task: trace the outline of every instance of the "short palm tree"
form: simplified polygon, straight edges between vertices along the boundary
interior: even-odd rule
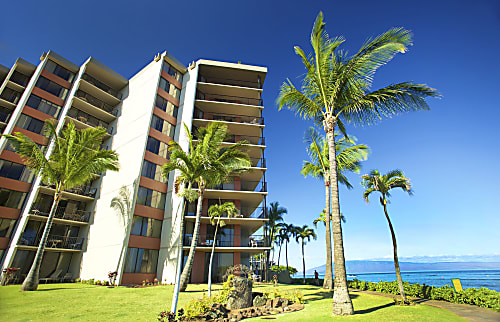
[[[307,227],[309,226],[305,225],[301,227],[295,227],[294,232],[294,236],[296,240],[297,243],[301,242],[301,246],[303,261],[303,281],[304,285],[306,283],[305,278],[305,253],[304,246],[312,237],[315,241],[317,237],[313,229]]]
[[[313,50],[308,56],[300,47],[296,46],[295,51],[300,57],[306,69],[306,73],[299,91],[289,79],[282,84],[277,102],[280,109],[284,107],[293,110],[300,116],[307,119],[312,119],[326,131],[328,141],[330,169],[336,169],[330,172],[335,271],[333,305],[333,314],[338,315],[350,315],[354,313],[352,303],[348,293],[339,205],[337,164],[334,134],[336,127],[346,137],[345,123],[364,124],[371,124],[383,117],[391,116],[403,112],[429,109],[424,98],[439,96],[436,90],[423,85],[406,82],[394,84],[372,91],[373,78],[377,69],[388,62],[398,53],[404,53],[412,43],[411,32],[402,28],[393,28],[378,36],[367,41],[355,55],[348,56],[347,52],[338,48],[345,40],[341,37],[330,39],[324,27],[323,15],[320,11],[313,26],[310,39]]]
[[[324,181],[325,189],[325,197],[326,205],[323,213],[326,230],[326,262],[324,283],[322,288],[329,289],[333,288],[332,262],[331,229],[330,224],[325,224],[331,222],[330,209],[330,189],[329,158],[328,141],[326,137],[320,135],[316,129],[312,127],[306,132],[305,141],[308,145],[306,149],[309,155],[310,161],[304,161],[301,173],[306,177],[309,175]],[[359,173],[361,166],[361,161],[365,160],[369,152],[368,145],[355,145],[356,139],[351,136],[349,137],[343,137],[337,140],[336,150],[337,162],[338,181],[350,189],[352,186],[345,175],[345,172],[349,171]],[[340,134],[335,133],[335,137],[340,136]]]
[[[227,125],[219,123],[212,123],[205,128],[203,127],[198,129],[196,135],[198,141],[194,142],[193,136],[184,124],[184,127],[188,137],[189,145],[189,151],[185,152],[177,142],[171,141],[169,149],[171,151],[170,162],[164,164],[162,170],[165,177],[172,171],[178,170],[179,174],[176,178],[174,190],[178,192],[179,186],[183,185],[194,186],[198,195],[196,216],[192,240],[187,260],[182,273],[179,287],[181,291],[185,291],[191,272],[195,253],[199,237],[199,231],[202,211],[203,197],[206,189],[219,185],[232,175],[247,171],[251,164],[249,157],[242,149],[247,142],[241,141],[228,147],[222,147],[222,143],[227,135]]]
[[[278,231],[280,222],[283,222],[283,216],[287,213],[287,209],[279,205],[279,202],[271,202],[267,210],[268,217],[268,221],[264,222],[264,232],[267,237],[268,245],[272,246],[275,241],[277,232]],[[268,251],[266,262],[267,260],[266,267],[266,271],[269,267],[269,258],[270,254]]]
[[[386,218],[387,219],[391,234],[393,246],[393,252],[395,268],[398,283],[403,302],[404,304],[406,302],[406,298],[398,260],[396,237],[387,209],[388,198],[390,197],[390,190],[396,188],[400,188],[405,191],[410,195],[412,195],[411,184],[409,179],[405,177],[403,172],[399,170],[393,170],[382,176],[378,170],[373,170],[368,174],[362,176],[362,183],[365,189],[363,196],[367,203],[369,200],[369,195],[373,192],[379,192],[381,195],[379,200],[383,207]]]
[[[284,223],[282,227],[284,235],[286,235],[286,239],[284,236],[285,246],[285,252],[286,264],[287,270],[289,269],[288,258],[288,247],[287,247],[291,237],[293,237],[294,232],[295,230],[295,226],[292,224],[288,224]]]
[[[24,134],[18,132],[13,135],[4,135],[9,141],[28,167],[39,177],[44,184],[55,186],[54,200],[31,268],[22,285],[22,291],[33,291],[37,289],[39,281],[39,272],[45,248],[57,207],[61,199],[64,190],[84,185],[97,177],[98,174],[108,170],[119,171],[118,154],[114,151],[100,149],[101,143],[106,134],[106,130],[100,127],[81,130],[76,129],[74,123],[70,121],[60,133],[56,130],[56,121],[46,120],[43,134],[50,138],[50,147],[52,151],[48,159],[40,147]]]
[[[280,260],[281,250],[283,243],[289,241],[289,234],[287,230],[286,225],[287,224],[284,223],[280,224],[277,234],[277,240],[279,249],[278,253],[278,257],[277,266],[281,265],[280,264]]]
[[[209,264],[208,281],[208,296],[211,297],[212,271],[213,262],[213,258],[215,247],[217,235],[218,227],[224,227],[226,224],[224,220],[221,220],[222,215],[226,215],[229,219],[239,214],[238,210],[232,202],[224,202],[226,203],[212,205],[208,210],[208,216],[209,214],[211,224],[215,226],[215,232],[213,238],[212,248],[211,253]]]

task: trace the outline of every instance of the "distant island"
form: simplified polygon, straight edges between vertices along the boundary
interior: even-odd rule
[[[500,269],[500,262],[437,262],[431,263],[406,262],[400,262],[401,271],[411,272],[414,271],[424,271],[447,270],[462,270],[485,269]],[[385,260],[348,260],[346,263],[347,274],[375,273],[387,273],[394,272],[394,265],[393,261]],[[315,269],[320,274],[324,274],[325,270],[325,264],[308,270],[306,270],[306,274],[314,274]]]

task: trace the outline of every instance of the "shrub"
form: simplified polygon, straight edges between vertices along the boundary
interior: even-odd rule
[[[407,296],[417,297],[434,300],[440,300],[454,303],[465,304],[469,304],[492,309],[496,311],[500,312],[500,293],[490,289],[484,288],[477,289],[473,288],[469,288],[459,292],[455,292],[451,286],[447,285],[440,287],[429,286],[425,284],[421,285],[418,283],[411,284],[408,282],[403,282],[405,291]],[[399,289],[397,281],[376,283],[361,281],[356,279],[348,281],[348,286],[353,289],[376,291],[391,294],[399,294]]]
[[[298,290],[291,290],[283,291],[278,288],[273,288],[272,290],[268,292],[264,292],[264,296],[268,299],[281,298],[283,298],[287,299],[292,302],[302,304],[305,302],[303,294]]]
[[[278,272],[278,273],[287,270],[287,267],[282,265],[278,266],[275,265],[270,268],[271,271]],[[289,266],[288,265],[288,270],[291,276],[297,273],[298,272],[296,268]]]

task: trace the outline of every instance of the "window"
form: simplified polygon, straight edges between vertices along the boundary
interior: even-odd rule
[[[148,137],[147,143],[146,150],[158,155],[164,158],[168,159],[169,155],[168,146],[168,144],[151,137]]]
[[[24,165],[5,160],[0,160],[0,177],[4,177],[8,178],[22,181],[30,183],[32,182],[34,175],[35,174]]]
[[[126,265],[125,270],[126,273],[156,273],[156,269],[158,260],[158,250],[145,249],[135,248],[128,248],[127,255]]]
[[[142,187],[139,187],[137,197],[137,204],[151,207],[159,209],[164,209],[165,205],[165,199],[166,195],[163,193],[150,189]]]
[[[45,71],[46,70],[70,82],[74,79],[74,74],[67,69],[57,64],[50,60],[46,63],[45,67]]]
[[[141,175],[157,181],[164,182],[168,181],[168,175],[166,179],[162,176],[161,166],[146,160],[144,160],[143,166],[142,168]]]
[[[32,108],[36,109],[46,114],[56,117],[58,117],[59,112],[61,107],[57,105],[39,97],[32,94],[29,98],[26,105],[27,105]]]
[[[177,99],[181,98],[180,97],[180,89],[179,89],[173,84],[172,84],[163,78],[160,78],[159,87]]]
[[[24,203],[26,197],[26,193],[17,191],[15,191],[3,188],[0,188],[0,205],[4,207],[19,209],[21,209]]]
[[[175,79],[180,82],[182,83],[182,79],[183,75],[169,64],[165,62],[162,67],[162,69]]]
[[[24,114],[21,114],[21,115],[16,125],[17,126],[23,129],[39,134],[41,134],[44,126],[44,122],[40,120],[31,117]]]
[[[65,99],[68,92],[68,89],[67,89],[56,83],[51,81],[48,79],[42,76],[40,76],[36,84],[36,87],[38,87],[62,99]]]
[[[164,111],[175,118],[177,118],[178,111],[178,107],[176,106],[172,103],[162,97],[158,95],[157,94],[155,105],[160,109]]]
[[[3,237],[10,238],[14,229],[15,223],[16,225],[16,220],[12,219],[10,219],[0,218],[0,237]]]
[[[132,235],[159,238],[161,237],[161,233],[162,221],[151,218],[133,215],[133,220],[131,234]]]
[[[0,120],[1,122],[8,123],[8,121],[10,118],[12,112],[11,109],[5,108],[7,107],[0,106]]]
[[[6,86],[0,96],[0,98],[1,98],[10,102],[14,104],[17,104],[21,95],[22,94],[18,92],[11,89],[7,87]]]
[[[153,115],[151,122],[151,127],[159,131],[172,138],[174,137],[175,130],[175,126],[164,120],[155,115]]]

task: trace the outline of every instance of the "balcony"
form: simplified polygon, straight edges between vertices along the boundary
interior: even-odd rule
[[[224,183],[214,187],[209,188],[207,189],[218,190],[238,191],[257,192],[267,192],[267,184],[264,180],[256,181],[246,181]],[[193,188],[197,189],[197,184],[193,184]],[[239,189],[237,189],[237,185],[239,185]]]
[[[90,218],[90,212],[86,211],[73,209],[74,210],[68,209],[65,207],[58,207],[55,214],[55,218],[79,222],[84,223],[88,223]],[[40,207],[38,205],[34,205],[30,211],[30,215],[48,217],[50,213],[44,209],[40,210],[39,211]]]
[[[250,157],[250,162],[251,160],[252,167],[262,168],[266,168],[266,159],[263,157],[258,158],[254,158]]]
[[[106,129],[108,134],[112,135],[113,131],[113,127],[110,127],[108,123],[93,116],[76,108],[71,108],[66,115],[78,121],[79,122],[92,127],[102,127]]]
[[[202,100],[220,102],[226,103],[241,104],[259,106],[263,106],[263,100],[259,98],[242,97],[225,95],[221,94],[214,94],[204,93],[200,91],[197,91],[196,96],[196,100]]]
[[[255,81],[247,80],[241,80],[225,78],[214,77],[202,75],[200,74],[198,77],[198,82],[210,83],[226,85],[244,87],[252,88],[257,89],[262,89],[262,85],[260,77],[257,77]]]
[[[9,80],[23,87],[24,87],[28,84],[30,77],[27,76],[19,72],[15,71],[14,71]]]
[[[255,125],[264,125],[264,118],[255,116],[245,115],[228,114],[218,113],[211,113],[202,111],[199,109],[195,108],[194,119],[212,120],[216,120],[230,122],[241,123]]]
[[[224,140],[224,142],[231,143],[236,143],[242,141],[246,141],[249,143],[248,144],[265,146],[265,137],[263,136],[257,136],[239,135],[235,135],[229,134]]]
[[[248,239],[248,243],[242,244],[239,246],[234,246],[234,240],[223,240],[215,239],[215,247],[269,247],[267,239],[262,235],[251,235]],[[214,242],[214,235],[208,234],[200,234],[197,244],[198,247],[212,247]],[[186,234],[183,239],[183,246],[190,246],[193,238],[190,234]],[[244,242],[247,238],[242,236],[241,238]],[[217,239],[222,236],[218,234]]]
[[[89,185],[84,185],[86,186],[82,186],[69,189],[62,191],[64,192],[84,197],[84,199],[88,199],[89,198],[94,199],[97,191],[97,188],[93,188]],[[55,185],[47,185],[43,183],[40,186],[46,189],[55,190]]]
[[[21,96],[21,93],[14,90],[10,88],[6,87],[5,87],[1,95],[0,94],[0,98],[13,104],[17,104],[18,101]]]
[[[83,244],[85,239],[81,237],[59,236],[50,236],[49,234],[46,244],[45,248],[52,248],[74,250],[82,250]],[[23,246],[27,246],[38,247],[40,242],[41,236],[33,238],[29,238],[28,239],[26,235],[22,235],[19,240],[18,245]]]
[[[116,90],[107,85],[93,77],[88,74],[83,74],[82,79],[93,85],[98,88],[107,93],[113,96],[118,99],[120,99],[119,96],[119,92]]]
[[[114,110],[114,106],[111,105],[81,90],[77,90],[76,97],[83,101],[88,103],[108,113],[113,115]]]

